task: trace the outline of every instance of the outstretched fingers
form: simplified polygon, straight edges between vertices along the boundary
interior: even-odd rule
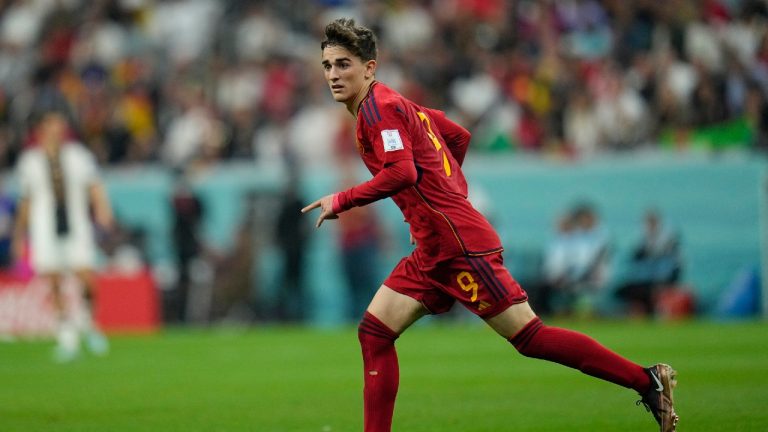
[[[316,227],[319,228],[322,224],[324,220],[329,219],[336,219],[339,217],[333,212],[332,205],[332,195],[328,195],[310,204],[302,209],[302,213],[306,213],[316,208],[321,208],[321,212],[318,218],[316,223]]]
[[[322,199],[319,199],[314,202],[304,207],[301,211],[302,213],[306,213],[312,210],[321,206],[321,203]]]

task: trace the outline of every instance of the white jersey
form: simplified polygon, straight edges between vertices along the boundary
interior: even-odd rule
[[[61,165],[63,174],[69,232],[59,236],[56,231],[55,201],[49,161],[42,148],[35,148],[25,151],[18,162],[17,167],[21,197],[29,200],[29,229],[32,263],[37,273],[58,272],[67,269],[89,269],[93,267],[95,259],[95,244],[90,213],[90,188],[100,181],[97,166],[93,155],[83,146],[77,143],[63,144],[60,150]]]

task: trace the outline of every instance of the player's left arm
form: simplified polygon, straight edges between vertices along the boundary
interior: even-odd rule
[[[89,193],[90,201],[93,207],[94,217],[97,223],[103,228],[108,230],[112,229],[114,222],[114,216],[108,195],[104,186],[101,182],[94,182],[89,187]]]
[[[95,159],[91,153],[83,149],[80,155],[81,161],[81,168],[85,173],[88,178],[88,184],[87,189],[90,205],[91,205],[96,223],[102,228],[110,231],[114,225],[114,216],[109,198],[106,189],[99,173],[98,167]]]
[[[450,151],[451,154],[459,165],[462,166],[471,140],[471,133],[463,127],[447,118],[443,111],[427,108],[422,108],[432,120],[439,133],[443,138]]]

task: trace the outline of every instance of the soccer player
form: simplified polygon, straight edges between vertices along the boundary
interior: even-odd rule
[[[390,196],[402,211],[416,246],[411,255],[402,259],[377,291],[363,316],[358,332],[364,364],[364,431],[369,432],[389,432],[400,378],[394,342],[409,326],[424,315],[444,313],[457,301],[481,318],[525,356],[547,360],[580,370],[584,373],[637,391],[646,407],[659,423],[661,432],[674,432],[678,417],[674,412],[672,390],[676,383],[675,371],[664,363],[645,368],[620,356],[583,334],[545,325],[529,306],[526,293],[504,267],[500,240],[491,225],[467,200],[467,184],[461,170],[471,133],[448,119],[442,112],[417,105],[375,79],[377,48],[374,33],[350,19],[338,19],[327,25],[321,46],[324,75],[334,99],[342,103],[357,120],[356,133],[358,149],[373,178],[349,189],[324,196],[301,210],[305,213],[319,207],[318,228],[326,219],[333,219],[346,210]]]
[[[108,229],[113,225],[113,215],[92,154],[84,146],[69,139],[69,125],[62,108],[47,107],[42,109],[35,127],[35,145],[24,152],[17,165],[20,191],[20,197],[13,242],[15,254],[20,256],[26,234],[30,236],[32,266],[36,273],[50,282],[59,319],[56,337],[57,345],[54,353],[56,361],[65,362],[73,360],[79,353],[80,337],[84,336],[89,349],[96,354],[103,355],[108,351],[108,342],[92,321],[93,271],[96,251],[91,216],[91,208],[96,222]],[[67,313],[61,291],[61,282],[67,271],[73,271],[83,286],[85,309],[76,314]]]

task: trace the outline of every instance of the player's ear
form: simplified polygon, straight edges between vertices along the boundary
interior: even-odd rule
[[[375,74],[375,69],[376,71],[377,64],[376,60],[372,59],[365,62],[365,78],[368,79],[372,78]]]

